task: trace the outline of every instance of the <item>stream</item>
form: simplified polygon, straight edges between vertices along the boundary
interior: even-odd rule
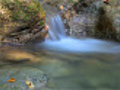
[[[36,68],[44,72],[48,78],[48,82],[46,86],[41,89],[42,90],[119,90],[120,88],[120,43],[118,43],[89,38],[77,39],[78,38],[68,37],[65,33],[64,26],[62,21],[59,15],[56,16],[51,18],[51,22],[49,25],[50,30],[49,31],[49,37],[45,42],[36,44],[37,45],[31,46],[26,46],[26,48],[19,48],[12,50],[8,52],[3,50],[0,52],[4,52],[7,54],[11,53],[13,56],[9,55],[11,60],[11,58],[15,60],[18,59],[16,55],[17,53],[22,55],[22,59],[26,58],[30,58],[32,60],[28,62],[23,62],[18,64],[15,63],[7,64],[11,62],[2,62],[1,60],[1,67],[7,67],[5,66],[16,67],[29,67]],[[26,54],[26,53],[30,53],[31,54]]]

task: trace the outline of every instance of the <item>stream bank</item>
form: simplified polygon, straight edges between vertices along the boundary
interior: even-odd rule
[[[31,1],[27,0],[28,1],[22,0],[7,0],[4,0],[0,1],[0,40],[1,44],[6,43],[12,43],[17,45],[18,44],[24,44],[30,42],[36,42],[39,38],[39,41],[43,41],[45,38],[48,32],[48,28],[45,24],[45,19],[46,15],[44,10],[38,1],[36,0]]]

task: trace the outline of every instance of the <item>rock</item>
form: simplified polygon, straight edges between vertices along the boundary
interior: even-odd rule
[[[25,0],[8,0],[10,1],[6,0],[2,0],[1,2],[0,0],[0,26],[1,24],[0,31],[0,36],[4,37],[2,38],[2,42],[11,42],[22,43],[26,43],[34,41],[39,38],[41,40],[42,40],[46,37],[43,37],[47,34],[47,30],[45,30],[44,36],[42,32],[45,27],[45,16],[46,16],[45,12],[37,0],[33,1]]]
[[[69,21],[66,22],[66,23],[69,28],[69,30],[67,30],[71,33],[72,32],[71,36],[84,37],[82,36],[91,37],[102,39],[105,39],[117,41],[120,41],[120,11],[119,13],[120,7],[120,1],[118,0],[109,0],[107,5],[106,3],[105,3],[101,0],[81,0],[78,2],[73,4],[73,9],[70,10],[71,13],[72,11],[72,10],[77,13],[72,16],[70,13]],[[102,10],[106,13],[101,13],[101,11]],[[64,19],[68,20],[67,18]],[[66,13],[65,11],[64,13]]]
[[[47,78],[46,77],[44,73],[43,75],[43,72],[39,70],[34,68],[24,67],[25,68],[19,67],[12,68],[10,67],[5,67],[1,69],[0,72],[0,77],[1,75],[0,80],[0,90],[31,90],[31,89],[32,88],[32,90],[40,90],[41,88],[45,86],[47,82]],[[34,87],[29,88],[31,87],[27,87],[29,86],[25,83],[27,82],[28,82],[28,81],[32,83],[33,85],[34,83]],[[14,78],[15,80],[15,82],[11,83],[7,81],[11,78]]]
[[[103,39],[107,39],[111,40],[114,39],[112,40],[117,40],[117,32],[115,26],[113,25],[113,21],[107,14],[103,7],[101,7],[100,9],[99,7],[98,14],[98,18],[97,16],[98,19],[95,23],[95,37]]]
[[[109,4],[104,4],[103,2],[99,1],[97,1],[90,6],[91,7],[93,7],[93,4],[95,8],[96,6],[96,11],[95,9],[93,13],[96,17],[96,18],[94,22],[96,24],[94,24],[95,26],[94,33],[95,31],[94,36],[101,39],[106,39],[111,40],[120,41],[120,28],[119,24],[120,16],[119,18],[120,11],[119,13],[120,7],[120,1],[118,0],[109,0],[108,3]]]

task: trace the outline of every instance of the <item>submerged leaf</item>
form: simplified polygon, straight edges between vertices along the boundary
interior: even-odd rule
[[[34,84],[30,81],[25,81],[25,84],[30,88],[34,88]]]
[[[12,78],[7,81],[10,83],[12,83],[16,81],[14,78]]]

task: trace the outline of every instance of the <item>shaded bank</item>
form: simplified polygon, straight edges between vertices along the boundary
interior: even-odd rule
[[[95,26],[95,37],[97,38],[106,39],[118,41],[117,36],[117,32],[115,26],[113,24],[113,20],[108,16],[107,16],[105,11],[103,7],[99,8],[97,17],[98,19],[97,21],[96,19]]]

